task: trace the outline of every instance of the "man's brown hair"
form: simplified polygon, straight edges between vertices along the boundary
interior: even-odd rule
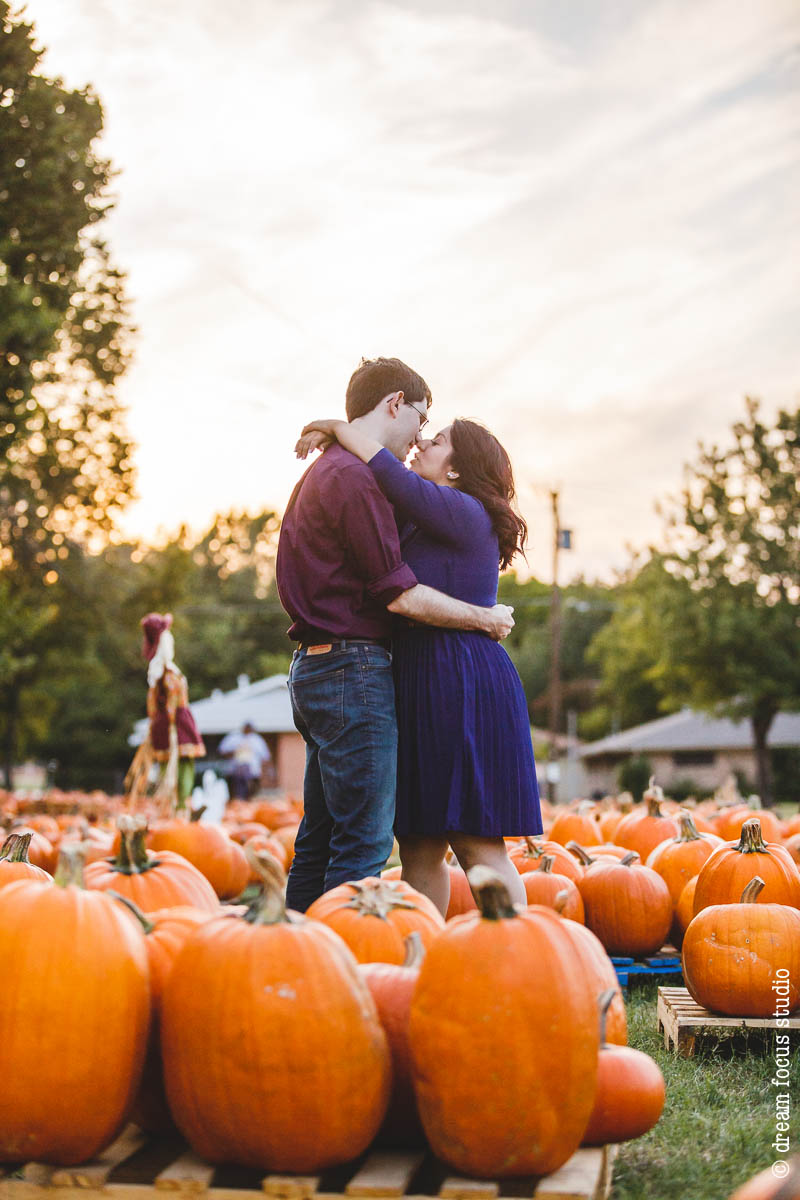
[[[380,357],[372,360],[362,359],[349,381],[346,394],[346,414],[349,422],[372,411],[384,397],[395,392],[402,391],[407,402],[418,406],[423,401],[428,408],[432,401],[429,387],[423,378],[399,359]]]

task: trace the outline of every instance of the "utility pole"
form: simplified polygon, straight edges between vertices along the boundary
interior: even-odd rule
[[[555,804],[557,797],[559,774],[558,755],[556,743],[561,706],[561,684],[560,663],[561,641],[561,598],[558,583],[558,553],[562,543],[559,514],[559,494],[556,489],[550,492],[553,518],[553,545],[552,588],[550,610],[550,667],[549,690],[549,731],[550,735],[547,774],[547,795],[550,802]]]

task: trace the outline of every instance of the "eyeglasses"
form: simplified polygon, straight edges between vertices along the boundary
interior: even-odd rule
[[[403,397],[403,403],[414,409],[419,419],[419,424],[418,433],[422,431],[428,423],[428,418],[418,409],[414,403]]]

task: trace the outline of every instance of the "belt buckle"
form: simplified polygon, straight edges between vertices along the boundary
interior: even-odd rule
[[[325,654],[331,651],[333,647],[332,643],[322,644],[307,647],[307,656]]]

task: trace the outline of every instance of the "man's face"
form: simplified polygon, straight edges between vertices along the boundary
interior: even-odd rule
[[[427,423],[427,408],[424,401],[415,404],[402,398],[397,405],[389,439],[386,443],[386,447],[401,461],[405,460],[412,448],[416,445],[422,429]]]

